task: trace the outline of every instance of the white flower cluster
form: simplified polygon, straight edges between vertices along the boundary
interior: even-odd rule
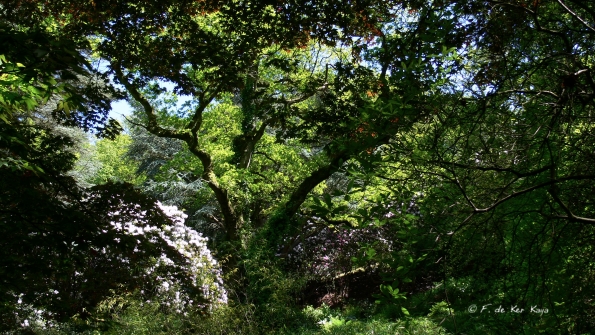
[[[121,243],[122,235],[137,237],[133,252],[142,254],[141,240],[146,238],[151,243],[166,244],[176,250],[175,261],[163,253],[144,270],[144,277],[148,285],[142,289],[150,288],[159,302],[173,311],[184,313],[188,307],[206,308],[210,310],[228,302],[227,292],[224,288],[220,268],[207,247],[208,239],[184,224],[187,216],[175,206],[167,206],[157,203],[158,207],[170,218],[173,224],[160,227],[151,225],[145,211],[138,211],[133,219],[122,223],[117,220],[121,213],[116,210],[108,214],[113,220],[110,225],[121,235],[115,238],[115,243]],[[23,302],[24,294],[15,294],[13,296],[16,306],[14,317],[18,327],[44,329],[56,326],[52,321],[53,313]],[[101,260],[113,263],[119,268],[135,267],[134,257],[120,253],[113,245],[104,247],[93,247],[94,252]],[[65,293],[52,288],[37,295],[39,299],[61,300]],[[84,276],[85,269],[81,268],[74,272],[74,278],[83,284],[89,279]],[[191,291],[200,292],[201,301],[193,301],[188,287],[189,282],[192,286]],[[109,228],[102,230],[103,235],[110,233]],[[77,294],[75,291],[66,294]],[[140,205],[136,205],[136,209],[140,209]],[[184,278],[184,286],[180,278]]]
[[[183,264],[177,264],[163,253],[152,268],[147,269],[149,274],[157,274],[155,279],[159,281],[157,293],[162,303],[178,312],[183,312],[189,306],[207,307],[212,308],[218,305],[228,303],[227,293],[223,286],[220,268],[207,247],[207,238],[184,224],[187,215],[174,206],[165,206],[158,202],[159,208],[172,220],[173,225],[160,228],[152,226],[145,222],[129,222],[123,225],[113,223],[114,227],[131,235],[138,235],[153,232],[169,245],[177,250],[187,261]],[[178,281],[172,276],[166,276],[158,275],[168,272],[160,271],[160,267],[172,266],[189,277],[197,290],[202,291],[202,296],[210,302],[208,306],[196,304],[181,290]]]
[[[17,322],[17,326],[20,326],[22,328],[29,328],[46,329],[55,326],[53,322],[48,320],[47,317],[53,314],[48,312],[23,303],[22,298],[23,294],[16,295],[12,294],[17,300],[17,308],[14,313],[15,319]]]

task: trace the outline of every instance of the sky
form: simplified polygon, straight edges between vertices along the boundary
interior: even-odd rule
[[[118,100],[120,101],[112,102],[111,107],[112,105],[112,109],[110,112],[109,116],[117,120],[122,124],[124,120],[124,116],[130,115],[132,111],[132,109],[128,102],[124,100]]]
[[[119,121],[123,126],[123,122],[126,116],[130,115],[132,112],[132,108],[129,103],[125,100],[120,100],[118,101],[112,102],[111,107],[112,105],[112,109],[110,112],[109,116]],[[159,81],[159,85],[165,88],[169,91],[173,91],[174,85],[169,82]],[[179,96],[178,105],[179,107],[185,102],[193,98],[189,96]]]

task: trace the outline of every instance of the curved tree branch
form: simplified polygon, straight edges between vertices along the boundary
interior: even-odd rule
[[[125,87],[129,93],[136,101],[140,103],[148,119],[148,123],[145,127],[149,132],[157,136],[162,137],[174,138],[186,141],[191,140],[191,135],[185,132],[181,133],[170,129],[166,129],[160,126],[157,121],[157,117],[154,109],[150,103],[139,91],[136,86],[131,83],[125,76],[119,63],[117,62],[112,63],[112,67],[118,79]]]
[[[574,12],[560,0],[558,0],[558,3],[569,13],[575,18],[580,21],[583,25],[593,32],[595,32],[595,29],[592,27],[590,25]]]
[[[231,241],[239,241],[238,231],[243,222],[241,215],[237,214],[229,198],[227,190],[220,185],[214,172],[212,158],[207,152],[199,148],[198,143],[197,132],[200,127],[202,118],[202,113],[210,101],[215,97],[216,93],[213,93],[206,103],[201,102],[195,113],[193,120],[189,126],[191,133],[187,131],[182,133],[159,126],[154,109],[150,103],[126,77],[123,72],[119,64],[116,61],[112,66],[118,79],[125,87],[132,97],[141,104],[148,119],[148,124],[144,127],[151,133],[159,137],[174,138],[182,140],[187,143],[190,151],[200,160],[203,167],[202,179],[206,181],[209,188],[213,191],[222,211],[227,238]]]
[[[495,202],[488,207],[480,209],[474,208],[474,213],[481,213],[488,212],[494,209],[501,204],[511,199],[544,187],[551,186],[561,182],[572,180],[578,180],[595,179],[595,175],[587,175],[583,176],[579,175],[577,176],[572,176],[561,178],[556,179],[552,179],[548,181],[525,189],[511,194]]]

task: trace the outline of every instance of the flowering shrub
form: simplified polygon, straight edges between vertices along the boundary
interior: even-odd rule
[[[207,247],[208,239],[184,224],[187,215],[175,206],[165,206],[158,202],[156,206],[170,219],[172,224],[159,227],[143,220],[144,213],[141,212],[141,218],[123,224],[116,222],[110,222],[117,232],[121,232],[126,235],[147,238],[150,243],[167,245],[171,249],[155,258],[153,264],[145,268],[145,281],[141,287],[141,292],[148,300],[152,295],[165,306],[176,312],[182,312],[188,307],[211,308],[217,305],[227,303],[227,294],[223,286],[220,269]],[[131,263],[129,258],[118,255],[119,260],[125,264]],[[133,251],[137,253],[142,251],[135,247]]]
[[[161,255],[154,266],[146,270],[151,274],[156,274],[155,278],[159,284],[157,290],[159,298],[166,306],[171,307],[180,313],[186,307],[194,303],[190,296],[182,290],[180,282],[172,275],[162,274],[161,268],[173,268],[181,274],[189,278],[195,289],[201,292],[201,296],[208,302],[197,305],[201,307],[212,307],[219,304],[227,303],[227,294],[223,286],[221,271],[206,245],[208,239],[184,224],[187,215],[174,206],[165,206],[158,202],[159,207],[172,221],[174,225],[161,228],[147,225],[143,227],[130,223],[123,227],[128,233],[134,235],[149,232],[157,232],[157,235],[171,247],[178,251],[185,260],[182,264],[177,264],[165,254]]]
[[[67,203],[76,207],[68,212],[58,207],[54,218],[48,215],[44,217],[46,230],[40,231],[28,230],[21,234],[20,243],[9,244],[12,258],[5,258],[5,264],[14,264],[12,272],[7,272],[3,282],[11,283],[11,288],[2,295],[3,308],[0,314],[0,329],[28,328],[43,325],[47,327],[72,319],[87,319],[93,315],[103,313],[96,308],[110,297],[126,296],[134,292],[139,292],[144,300],[155,300],[170,311],[183,312],[189,308],[211,309],[227,302],[227,294],[222,285],[221,272],[207,247],[207,239],[184,224],[186,215],[175,207],[161,205],[135,191],[130,184],[111,184],[93,187],[81,201]],[[61,226],[49,224],[59,220],[65,223]]]

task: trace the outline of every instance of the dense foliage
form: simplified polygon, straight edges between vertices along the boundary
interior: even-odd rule
[[[384,332],[469,333],[588,333],[595,325],[593,246],[595,159],[593,145],[595,81],[592,74],[595,27],[595,6],[580,0],[367,1],[125,1],[5,1],[0,2],[0,233],[0,302],[3,330],[82,331],[82,325],[115,332],[236,333]],[[107,117],[111,101],[125,97],[134,110],[126,119],[127,133],[116,136],[122,127]],[[27,309],[54,323],[29,327],[21,321]],[[105,138],[85,144],[80,129]],[[321,302],[345,308],[333,311]],[[211,252],[222,265],[221,274]]]

